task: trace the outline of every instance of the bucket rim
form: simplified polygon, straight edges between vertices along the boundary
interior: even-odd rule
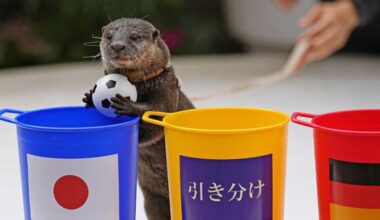
[[[353,130],[337,129],[328,127],[321,125],[315,121],[323,117],[327,117],[333,115],[348,113],[357,112],[379,112],[380,114],[380,109],[352,109],[350,110],[344,110],[325,113],[317,115],[309,114],[305,113],[295,112],[292,117],[292,121],[295,123],[307,126],[312,128],[316,130],[319,130],[337,134],[355,136],[380,136],[380,130],[378,131],[357,131]],[[302,121],[297,118],[298,116],[302,116],[307,118],[311,118],[311,119],[310,123]]]
[[[149,116],[154,114],[154,112],[148,112],[143,116],[143,120],[147,122],[163,126],[163,127],[177,130],[190,133],[204,134],[217,135],[231,135],[251,133],[264,131],[272,129],[284,127],[288,124],[290,120],[290,116],[285,113],[275,110],[267,109],[263,108],[245,107],[208,107],[202,108],[190,109],[172,113],[162,113],[156,116],[163,116],[162,123],[157,123],[158,121],[150,119]],[[217,129],[195,128],[190,128],[182,126],[174,125],[168,122],[172,117],[176,117],[179,115],[186,114],[190,112],[201,111],[208,111],[211,110],[243,110],[258,111],[262,111],[279,115],[283,116],[285,119],[278,123],[270,124],[272,125],[251,128],[233,129]]]
[[[137,116],[131,115],[131,120],[126,121],[124,122],[107,125],[94,126],[76,127],[56,127],[40,126],[32,125],[25,123],[20,122],[18,118],[23,117],[26,115],[38,112],[48,111],[60,109],[83,109],[86,107],[80,106],[63,106],[61,107],[55,107],[43,108],[34,110],[26,111],[20,114],[16,117],[14,119],[17,126],[22,128],[36,131],[55,132],[77,132],[96,131],[113,128],[116,127],[132,125],[138,123],[141,117]]]

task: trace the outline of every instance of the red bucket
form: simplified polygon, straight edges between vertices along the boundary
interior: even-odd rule
[[[318,115],[297,112],[292,115],[292,122],[310,127],[314,129],[314,135],[316,166],[319,207],[320,220],[380,220],[380,109],[378,110],[356,110],[335,112],[326,114]],[[311,119],[311,122],[303,121],[299,119],[301,117]]]

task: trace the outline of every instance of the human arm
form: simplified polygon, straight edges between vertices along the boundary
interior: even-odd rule
[[[352,1],[355,6],[355,7],[357,10],[358,15],[360,19],[360,26],[362,27],[366,26],[374,21],[380,14],[380,1],[378,0],[352,0]]]

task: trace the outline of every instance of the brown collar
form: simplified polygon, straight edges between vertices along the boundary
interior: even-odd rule
[[[157,70],[149,73],[143,73],[145,74],[140,73],[137,71],[132,72],[128,72],[127,76],[130,82],[133,83],[138,83],[150,80],[157,77],[161,75],[165,70],[164,68],[161,68]]]
[[[129,71],[127,74],[127,76],[130,82],[135,84],[138,83],[145,82],[149,80],[153,79],[159,76],[167,70],[171,68],[172,68],[172,66],[170,60],[169,60],[165,66],[165,67],[149,73],[143,73],[145,74],[140,73],[137,71]],[[118,72],[120,72],[119,70]]]

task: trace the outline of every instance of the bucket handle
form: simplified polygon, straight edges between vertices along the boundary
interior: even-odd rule
[[[304,121],[299,119],[299,117],[307,118],[312,119],[313,119],[318,116],[318,115],[306,113],[299,112],[295,112],[294,114],[293,112],[291,119],[294,123],[302,125],[313,128],[317,128],[320,127],[310,122]]]
[[[161,112],[151,111],[146,111],[142,117],[143,121],[153,124],[161,126],[166,127],[167,124],[161,120],[159,120],[151,118],[151,116],[156,116],[164,118],[166,116],[170,114],[171,113]]]
[[[25,111],[18,110],[12,109],[0,109],[0,120],[3,121],[15,124],[17,124],[17,122],[14,118],[10,118],[3,116],[4,114],[8,113],[20,115],[19,114],[25,113]]]

